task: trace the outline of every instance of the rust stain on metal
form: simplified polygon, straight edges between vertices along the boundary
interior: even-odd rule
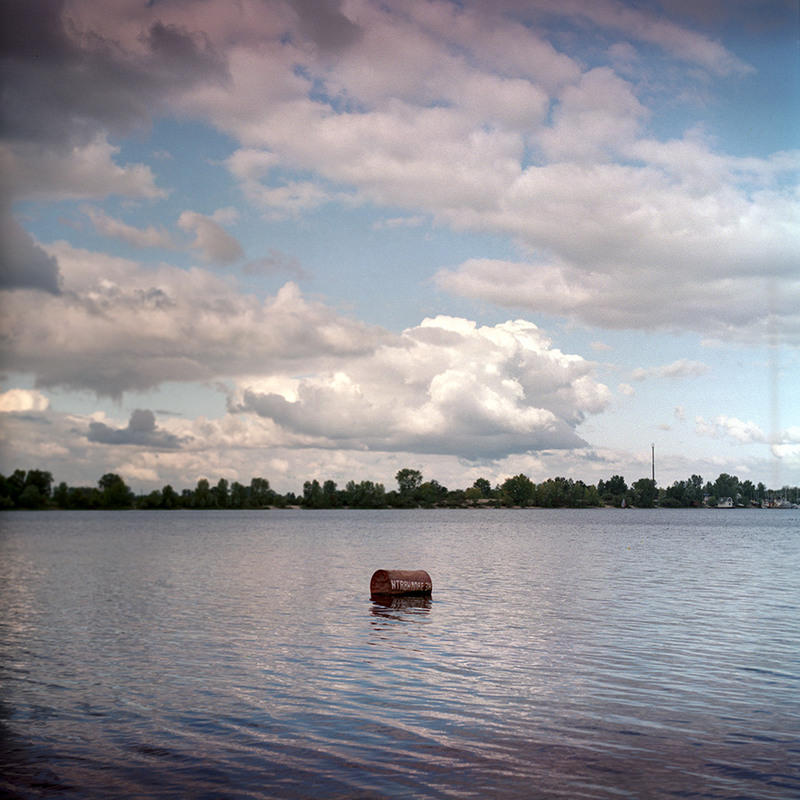
[[[430,595],[432,591],[432,582],[428,573],[423,570],[377,570],[371,578],[370,587],[371,596],[410,595]]]

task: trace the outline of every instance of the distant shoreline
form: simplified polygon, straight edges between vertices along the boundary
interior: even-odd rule
[[[583,512],[616,510],[633,512],[645,510],[676,511],[696,511],[711,510],[720,512],[729,511],[799,510],[800,506],[796,505],[782,506],[738,506],[731,508],[723,508],[712,506],[649,506],[645,507],[631,506],[624,507],[608,505],[584,507],[572,506],[508,506],[487,504],[478,506],[463,505],[419,506],[407,507],[387,506],[367,508],[355,506],[343,506],[316,508],[296,504],[241,508],[211,508],[177,507],[168,509],[162,508],[144,508],[136,506],[130,506],[114,508],[65,508],[54,506],[37,508],[7,507],[0,508],[0,513],[9,512],[35,513],[42,512],[137,512],[160,511],[200,513],[205,512],[268,512],[367,511],[385,511],[389,512],[404,511],[471,511],[475,512],[496,511],[579,511]]]
[[[523,473],[509,477],[493,487],[487,479],[478,477],[468,489],[449,490],[434,479],[425,480],[419,470],[403,468],[395,476],[399,488],[387,490],[383,484],[368,480],[348,481],[342,489],[334,480],[308,480],[303,485],[302,494],[275,492],[266,478],[254,477],[246,484],[221,478],[214,485],[206,478],[199,479],[194,489],[175,490],[170,484],[143,494],[136,494],[118,473],[105,473],[94,486],[70,486],[62,481],[56,485],[52,473],[45,470],[16,470],[9,476],[0,475],[0,510],[229,510],[252,509],[272,510],[365,509],[480,509],[620,508],[625,509],[658,508],[718,508],[723,511],[750,508],[797,508],[800,491],[797,487],[777,490],[723,473],[713,482],[705,481],[697,474],[662,489],[653,478],[640,478],[629,485],[620,474],[593,484],[565,477],[549,478],[537,484]]]

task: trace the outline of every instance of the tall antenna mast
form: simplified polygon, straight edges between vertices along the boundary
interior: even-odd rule
[[[651,451],[652,473],[652,479],[655,484],[655,470],[654,447],[654,443],[651,443]]]

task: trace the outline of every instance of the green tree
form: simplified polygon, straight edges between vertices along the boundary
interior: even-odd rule
[[[149,510],[163,508],[163,493],[159,490],[153,490],[147,495],[139,499],[138,503],[138,507]]]
[[[488,479],[483,478],[479,478],[474,481],[472,488],[476,489],[481,492],[481,497],[485,499],[490,498],[493,494],[491,485]]]
[[[362,481],[358,484],[351,480],[346,484],[345,494],[349,505],[354,508],[383,508],[386,504],[386,495],[385,488],[382,484],[369,481]]]
[[[70,490],[66,482],[62,481],[57,486],[53,494],[53,499],[58,508],[65,509],[69,508]]]
[[[658,491],[655,480],[648,478],[641,478],[632,485],[633,504],[637,507],[642,508],[649,508],[654,507],[658,497]]]
[[[323,494],[322,489],[318,480],[314,479],[313,481],[305,481],[303,489],[303,505],[309,508],[314,508],[318,509],[323,507]]]
[[[739,481],[737,477],[725,473],[721,473],[713,484],[711,494],[718,500],[730,497],[735,503],[739,494]]]
[[[408,503],[416,499],[416,493],[423,481],[423,475],[419,470],[404,468],[397,472],[395,478],[398,484],[401,500]]]
[[[214,503],[214,499],[212,495],[209,481],[205,478],[200,478],[194,491],[192,504],[194,508],[205,509],[211,508]]]
[[[602,505],[602,500],[596,486],[594,485],[590,485],[586,487],[586,491],[584,497],[584,504],[588,507],[598,507]]]
[[[25,480],[25,486],[36,486],[40,496],[45,499],[49,499],[52,491],[53,477],[49,471],[35,470],[28,470]]]
[[[447,507],[454,508],[462,508],[467,505],[466,490],[456,489],[447,492],[446,496],[442,499],[442,504]]]
[[[480,503],[480,502],[484,497],[480,489],[474,485],[465,491],[465,500],[476,508]]]
[[[224,509],[230,507],[230,495],[229,482],[224,478],[220,478],[216,486],[213,491],[217,506]]]
[[[75,487],[70,489],[70,494],[69,507],[76,509],[96,509],[102,506],[103,495],[99,489],[95,487]]]
[[[664,496],[661,501],[661,505],[665,507],[685,507],[698,506],[702,504],[703,496],[703,481],[701,476],[693,474],[690,479],[683,481],[676,481],[669,487],[664,490]]]
[[[567,506],[574,508],[583,508],[595,505],[599,505],[599,497],[597,498],[598,502],[595,502],[596,491],[593,486],[589,487],[581,480],[574,481],[570,478],[569,483],[569,489],[567,499]]]
[[[628,488],[623,476],[615,475],[606,482],[599,481],[597,487],[601,497],[605,503],[612,505],[619,506],[625,498],[628,492]]]
[[[273,499],[274,494],[267,479],[260,477],[255,477],[251,479],[250,488],[250,503],[257,508],[262,508],[270,505]]]
[[[339,496],[336,482],[332,480],[327,480],[322,484],[323,504],[326,508],[331,508],[340,505]]]
[[[507,478],[501,486],[501,490],[510,500],[512,505],[523,507],[531,505],[535,496],[536,488],[534,483],[524,474],[520,474],[515,476]]]
[[[444,501],[449,491],[436,480],[433,479],[420,485],[417,490],[417,494],[420,502],[426,507],[433,507]]]
[[[739,489],[742,501],[747,505],[749,505],[757,499],[757,492],[756,487],[751,480],[745,480],[740,485]]]
[[[686,481],[675,481],[672,485],[666,488],[661,503],[665,507],[683,507],[688,505],[686,498]]]
[[[15,507],[19,504],[19,500],[25,488],[26,480],[26,471],[17,469],[7,478],[6,485],[9,498],[13,507]]]
[[[572,480],[562,477],[557,477],[553,479],[549,479],[537,487],[536,495],[537,503],[543,507],[554,508],[567,506],[576,507],[582,503],[583,492],[580,486],[576,486]]]
[[[0,474],[0,509],[8,509],[13,508],[13,502],[11,496],[11,491],[8,480],[6,477]]]
[[[107,473],[102,476],[98,482],[98,487],[101,492],[100,504],[103,508],[116,509],[129,507],[133,504],[134,498],[133,493],[118,474],[112,473]]]
[[[172,509],[177,508],[180,504],[180,498],[171,485],[168,484],[163,487],[161,494],[162,494],[162,507],[166,509]]]
[[[702,505],[703,497],[703,480],[701,476],[693,473],[690,478],[686,483],[686,487],[685,498],[687,506],[698,506]]]
[[[241,509],[247,507],[248,503],[249,493],[247,487],[235,480],[231,485],[230,494],[230,504],[232,508]]]
[[[23,490],[18,500],[18,506],[27,509],[43,509],[48,499],[42,495],[37,486],[33,484],[28,484]]]

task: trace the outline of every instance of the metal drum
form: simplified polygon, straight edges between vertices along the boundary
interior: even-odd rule
[[[372,576],[370,584],[370,592],[372,597],[410,595],[430,595],[432,591],[432,582],[428,573],[423,570],[377,570]]]

